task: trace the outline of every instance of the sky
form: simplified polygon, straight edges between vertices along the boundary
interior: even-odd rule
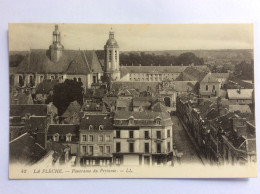
[[[115,33],[115,38],[119,45],[121,51],[142,51],[165,50],[191,50],[204,49],[208,50],[215,49],[253,49],[253,24],[58,24],[61,35],[61,41],[65,49],[80,50],[103,50],[105,44],[108,38],[109,31],[112,29]],[[55,24],[46,24],[42,23],[38,24],[28,23],[13,23],[9,25],[9,51],[27,51],[31,49],[48,49],[48,48],[52,42],[52,34]]]

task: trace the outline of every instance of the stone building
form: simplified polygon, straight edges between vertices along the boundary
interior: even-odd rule
[[[132,165],[136,166],[141,165],[163,165],[172,164],[172,121],[169,114],[166,112],[158,112],[152,111],[140,112],[120,111],[116,111],[114,118],[114,147],[113,160],[115,165]]]

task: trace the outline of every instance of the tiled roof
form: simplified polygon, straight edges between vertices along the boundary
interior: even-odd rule
[[[47,114],[47,105],[43,104],[35,104],[31,105],[10,105],[10,116],[25,116],[25,114],[30,113],[30,115],[39,116],[46,116]]]
[[[39,83],[36,88],[36,94],[50,94],[48,93],[55,88],[53,87],[59,83],[59,81],[57,80],[43,80],[43,82]]]
[[[250,100],[252,99],[252,95],[253,89],[227,89],[228,100],[229,99],[250,99]]]
[[[93,130],[99,130],[99,126],[102,125],[104,126],[103,130],[113,130],[112,121],[113,123],[113,121],[109,114],[86,114],[82,119],[80,125],[80,130],[89,130],[89,126],[91,125],[93,126]]]
[[[50,125],[49,126],[48,131],[48,135],[53,135],[57,133],[61,135],[65,135],[71,133],[69,134],[76,135],[76,137],[79,133],[79,125],[69,124],[52,124]]]
[[[36,142],[34,138],[27,133],[24,134],[13,140],[9,143],[10,149],[9,151],[10,155],[10,163],[15,162],[23,163],[28,164],[32,164],[38,161],[46,154],[46,150]]]

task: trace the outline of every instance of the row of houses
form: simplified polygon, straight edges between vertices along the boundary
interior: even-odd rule
[[[219,97],[215,102],[210,99],[201,99],[192,94],[182,95],[177,97],[177,113],[182,122],[187,128],[187,130],[195,140],[203,155],[213,163],[224,165],[246,164],[256,162],[256,140],[254,119],[254,115],[248,105],[233,105],[224,105]]]
[[[17,141],[22,141],[23,135],[30,136],[40,148],[46,150],[46,154],[52,151],[60,156],[59,162],[65,163],[69,161],[73,158],[74,164],[84,166],[125,165],[172,165],[173,158],[172,125],[172,120],[163,103],[158,100],[150,109],[142,112],[126,111],[120,111],[108,112],[104,109],[92,111],[82,109],[81,115],[79,116],[80,120],[74,124],[70,122],[66,123],[54,122],[55,113],[49,114],[47,107],[52,105],[11,105],[10,120],[10,148],[16,153],[10,152],[11,161],[19,161],[24,152],[17,153],[14,147]],[[25,146],[33,149],[35,146]]]

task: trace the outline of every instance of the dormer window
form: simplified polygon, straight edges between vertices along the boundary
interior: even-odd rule
[[[93,125],[89,125],[89,130],[93,130]]]
[[[58,140],[59,142],[59,134],[57,133],[53,135],[53,141],[57,142]]]
[[[102,126],[101,124],[99,127],[99,130],[103,130],[104,128],[103,124]]]
[[[161,118],[160,120],[159,118],[155,120],[156,124],[157,125],[161,125]]]
[[[134,119],[133,118],[129,118],[128,123],[129,121],[129,125],[133,125],[134,123]]]
[[[66,142],[71,142],[71,140],[72,134],[70,133],[68,134],[66,134]]]

